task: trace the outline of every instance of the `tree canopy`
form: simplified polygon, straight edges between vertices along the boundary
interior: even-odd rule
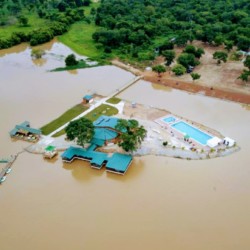
[[[195,39],[215,45],[220,45],[226,41],[232,43],[240,49],[248,51],[250,44],[250,2],[247,0],[236,0],[232,1],[218,0],[191,0],[187,1],[181,0],[129,0],[125,1],[119,0],[102,0],[100,6],[96,11],[95,22],[101,28],[93,36],[94,40],[105,47],[110,46],[121,51],[128,50],[128,46],[130,46],[132,56],[137,57],[138,53],[133,53],[134,50],[154,50],[157,46],[160,50],[173,49],[171,48],[162,48],[166,44],[175,44],[179,46],[185,46],[187,42]]]
[[[140,125],[138,121],[133,119],[131,120],[119,119],[117,124],[116,127],[117,130],[121,131],[120,140],[118,144],[121,147],[127,152],[131,151],[135,151],[140,145],[145,137],[147,132],[145,128],[141,125]]]
[[[217,59],[217,64],[220,64],[222,60],[224,62],[228,61],[227,60],[227,56],[228,57],[227,53],[223,51],[216,51],[215,53],[214,51],[213,58],[216,59]]]
[[[66,67],[67,66],[73,66],[78,64],[78,60],[77,62],[76,58],[74,54],[71,54],[67,56],[65,60]]]
[[[71,121],[65,129],[66,135],[67,135],[67,139],[71,140],[76,140],[77,144],[81,146],[84,146],[84,144],[90,142],[93,137],[94,133],[94,127],[92,121],[89,120],[83,117],[77,120]]]

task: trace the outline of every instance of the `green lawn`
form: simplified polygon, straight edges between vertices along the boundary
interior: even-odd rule
[[[93,122],[98,119],[101,115],[111,116],[117,114],[118,112],[119,111],[115,108],[111,106],[106,104],[103,104],[101,105],[89,113],[85,116],[84,117],[92,121]],[[61,130],[52,137],[57,137],[62,135],[65,134],[65,130]]]
[[[88,109],[88,108],[84,106],[81,104],[77,104],[77,105],[73,107],[54,120],[51,122],[42,127],[41,128],[43,134],[46,135],[47,135],[54,131],[77,116],[83,112]]]
[[[93,40],[92,39],[92,34],[96,31],[97,27],[93,24],[88,24],[85,22],[79,22],[72,25],[71,26],[69,31],[58,38],[58,40],[68,46],[78,54],[87,56],[91,58],[98,58],[102,56],[103,52],[97,49]]]
[[[121,100],[122,99],[115,97],[113,97],[109,99],[105,102],[107,102],[113,104],[118,104]]]
[[[12,25],[2,26],[0,26],[0,37],[4,39],[5,38],[9,38],[13,32],[22,32],[27,33],[33,30],[34,29],[44,27],[48,21],[45,20],[40,18],[35,14],[34,13],[32,14],[25,14],[29,21],[28,22],[29,26],[25,27],[20,26],[18,22]]]

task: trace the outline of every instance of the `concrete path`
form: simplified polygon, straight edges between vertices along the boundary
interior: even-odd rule
[[[142,76],[137,76],[120,89],[118,89],[110,95],[109,96],[102,99],[96,103],[92,105],[91,106],[90,108],[79,115],[71,120],[72,121],[76,120],[86,115],[93,110],[103,104],[107,104],[114,107],[118,109],[120,115],[122,113],[124,105],[124,102],[121,102],[117,104],[106,103],[107,100],[115,96],[123,91],[142,78]],[[65,128],[69,123],[70,122],[68,122],[63,125],[48,135],[47,137],[51,137],[58,132]]]

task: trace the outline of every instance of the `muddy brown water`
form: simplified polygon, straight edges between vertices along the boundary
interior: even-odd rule
[[[4,184],[0,186],[0,233],[1,249],[5,250],[26,249],[74,249],[78,250],[115,249],[163,249],[180,250],[185,249],[196,250],[250,250],[250,158],[249,154],[250,142],[249,130],[250,124],[250,111],[239,104],[159,87],[148,82],[140,81],[122,93],[120,97],[135,102],[167,109],[172,112],[204,124],[219,131],[226,136],[234,138],[241,147],[240,151],[230,156],[202,161],[189,161],[164,157],[150,156],[136,158],[124,177],[92,169],[84,162],[76,161],[72,164],[63,164],[60,158],[51,162],[43,160],[41,155],[35,155],[24,153],[19,156]],[[47,56],[45,64],[37,66],[30,58],[30,49],[24,44],[8,50],[0,51],[0,104],[0,156],[8,156],[19,151],[28,144],[23,142],[12,142],[7,133],[16,124],[28,119],[34,127],[39,127],[59,115],[67,109],[77,103],[86,92],[94,90],[100,94],[106,95],[128,82],[133,76],[129,73],[111,66],[80,70],[75,75],[67,72],[49,73],[45,71],[63,64],[62,60],[54,56]],[[62,54],[69,49],[57,42],[47,45],[51,53]]]

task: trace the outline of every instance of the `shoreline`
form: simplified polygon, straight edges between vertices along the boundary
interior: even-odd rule
[[[249,105],[250,103],[250,95],[230,90],[226,90],[221,88],[215,87],[209,87],[201,85],[197,83],[193,83],[186,81],[170,78],[167,73],[163,74],[160,78],[156,75],[156,73],[151,71],[145,72],[142,71],[124,63],[118,60],[112,60],[112,65],[119,67],[132,73],[138,76],[143,76],[143,80],[153,83],[181,90],[192,93],[202,94],[203,95],[220,99],[225,100],[236,102]]]

